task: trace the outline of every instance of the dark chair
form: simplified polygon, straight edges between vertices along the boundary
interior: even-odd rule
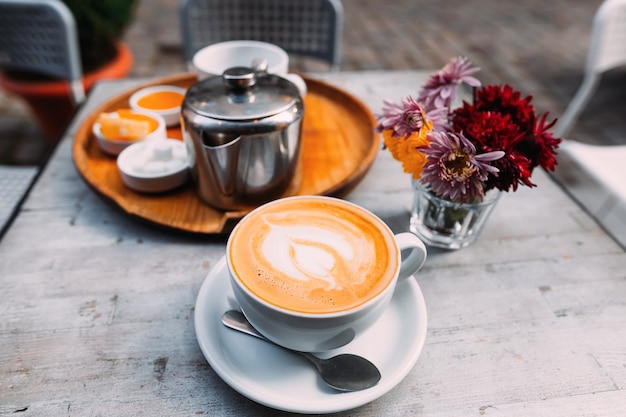
[[[76,25],[72,14],[66,5],[58,0],[0,0],[0,68],[5,70],[24,71],[42,74],[70,81],[72,100],[77,106],[85,99],[85,93],[81,79],[82,74]]]
[[[330,69],[335,70],[339,68],[343,23],[343,8],[340,0],[181,0],[180,5],[180,13],[184,58],[190,66],[194,54],[203,47],[218,42],[233,40],[258,40],[278,45],[290,54],[318,59],[328,63]]]
[[[76,26],[73,15],[65,4],[58,0],[0,0],[0,69],[45,75],[69,81],[71,100],[76,106],[85,100]],[[38,173],[38,167],[23,166],[0,165],[0,238],[7,230]]]

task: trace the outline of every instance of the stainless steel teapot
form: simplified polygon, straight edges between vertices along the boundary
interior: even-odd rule
[[[267,73],[262,69],[237,67],[226,70],[221,77],[213,77],[197,82],[188,89],[181,110],[181,124],[184,140],[187,146],[192,177],[195,183],[199,197],[204,203],[222,210],[237,210],[248,209],[281,196],[299,187],[302,122],[304,111],[303,101],[296,86],[282,77]]]

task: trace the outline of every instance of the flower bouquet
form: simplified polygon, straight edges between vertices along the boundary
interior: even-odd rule
[[[531,104],[532,96],[523,97],[509,85],[494,85],[482,86],[479,80],[472,75],[480,70],[463,57],[457,57],[429,77],[416,98],[409,96],[399,104],[385,101],[382,114],[377,115],[377,130],[382,132],[385,146],[394,158],[400,161],[405,172],[412,175],[415,194],[411,220],[411,230],[431,245],[454,249],[468,245],[477,238],[488,216],[502,192],[515,191],[521,185],[532,187],[531,176],[534,169],[539,166],[546,170],[554,170],[556,163],[556,150],[561,139],[555,138],[549,131],[556,121],[547,122],[548,113],[537,117]],[[472,88],[472,103],[464,101],[458,108],[453,108],[459,89],[463,84]]]

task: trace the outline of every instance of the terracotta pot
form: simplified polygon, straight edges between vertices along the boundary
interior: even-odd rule
[[[76,109],[72,102],[70,89],[68,81],[48,81],[42,82],[18,80],[9,77],[0,71],[0,86],[10,93],[24,99],[33,113],[47,139],[52,142],[56,142],[59,138],[74,114]],[[132,68],[133,64],[133,57],[129,48],[121,42],[118,46],[118,55],[114,60],[98,70],[84,75],[83,80],[83,85],[86,92],[90,90],[96,82],[105,79],[118,79],[126,77]]]

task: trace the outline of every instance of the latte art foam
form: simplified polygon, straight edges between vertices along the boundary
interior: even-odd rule
[[[266,301],[280,307],[301,312],[316,313],[325,313],[344,310],[360,305],[382,291],[393,278],[397,268],[395,242],[390,234],[370,215],[341,202],[329,203],[323,200],[307,199],[293,199],[271,206],[248,217],[235,229],[229,255],[236,273],[250,291]]]

